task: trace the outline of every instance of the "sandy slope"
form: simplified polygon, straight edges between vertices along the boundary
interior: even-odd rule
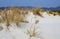
[[[19,28],[17,27],[16,26],[13,22],[11,25],[11,27],[9,27],[9,30],[7,30],[5,24],[2,24],[1,22],[0,26],[4,27],[2,28],[4,29],[0,31],[0,39],[29,39],[29,35],[26,34],[26,30],[30,28],[30,26],[34,26],[34,25],[37,27],[38,27],[38,31],[39,31],[41,37],[40,38],[36,37],[32,37],[32,39],[60,39],[60,16],[51,16],[53,15],[50,16],[45,13],[47,12],[43,12],[44,14],[43,13],[44,17],[45,18],[40,17],[36,15],[36,16],[31,13],[33,12],[29,12],[28,16],[27,14],[26,16],[26,20],[30,22],[28,23],[20,23],[20,27]],[[34,24],[37,19],[38,20],[39,20],[38,24],[35,25],[36,24]]]

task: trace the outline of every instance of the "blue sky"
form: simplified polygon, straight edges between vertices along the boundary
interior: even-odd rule
[[[55,7],[60,6],[60,0],[0,0],[0,7],[13,6],[28,6],[41,7]]]

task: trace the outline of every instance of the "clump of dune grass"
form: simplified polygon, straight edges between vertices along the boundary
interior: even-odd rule
[[[2,10],[2,13],[1,11],[0,16],[3,18],[1,20],[6,23],[7,29],[9,27],[11,22],[17,23],[15,24],[18,26],[20,22],[24,22],[25,20],[24,21],[25,17],[24,19],[24,13],[22,13],[21,14],[20,9],[16,8],[10,8],[9,10],[7,9]]]
[[[9,13],[8,15],[7,9],[5,9],[1,12],[1,16],[4,23],[5,21],[7,28],[8,28],[10,24]]]
[[[27,28],[27,33],[25,34],[29,35],[29,39],[33,38],[31,37],[36,37],[41,38],[39,37],[40,35],[39,31],[36,30],[39,29],[35,26],[32,28],[31,26],[28,30]]]
[[[43,14],[42,12],[45,10],[38,8],[34,9],[32,9],[34,15],[37,15],[43,17],[42,13]]]
[[[56,10],[48,10],[46,11],[49,16],[50,14],[54,16],[58,15],[59,17],[60,15],[60,11],[58,10],[54,11]]]
[[[12,17],[11,21],[16,23],[16,24],[18,27],[20,22],[24,22],[25,21],[24,18],[25,20],[24,14],[25,16],[24,11],[22,12],[20,11],[23,11],[18,8],[12,8],[10,9],[12,13]]]
[[[40,32],[38,31],[38,27],[35,25],[40,21],[36,20],[34,26],[29,27],[29,29],[27,29],[27,33],[25,34],[28,34],[30,38],[29,39],[33,38],[31,37],[36,37],[40,38]]]

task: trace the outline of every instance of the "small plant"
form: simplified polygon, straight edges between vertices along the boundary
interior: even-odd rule
[[[4,20],[0,19],[0,23],[3,23],[3,21]]]
[[[36,20],[34,25],[34,26],[29,27],[29,29],[27,29],[27,34],[28,34],[30,38],[28,39],[31,39],[33,37],[38,37],[39,39],[40,33],[36,25],[35,24],[36,24],[40,21]]]
[[[1,27],[0,25],[0,31],[4,30],[3,29],[2,25]]]
[[[28,34],[30,38],[28,39],[31,39],[33,37],[38,37],[38,39],[40,35],[39,31],[36,30],[39,29],[35,26],[32,28],[31,26],[27,31],[27,36]]]

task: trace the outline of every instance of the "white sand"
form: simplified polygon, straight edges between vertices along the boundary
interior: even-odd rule
[[[8,31],[7,28],[4,26],[6,25],[1,23],[0,26],[4,27],[3,28],[2,32],[1,30],[0,33],[0,39],[29,39],[29,35],[28,35],[25,33],[27,28],[28,29],[31,27],[29,26],[34,26],[34,24],[35,20],[39,20],[39,22],[36,26],[38,27],[38,30],[40,34],[41,38],[36,37],[32,37],[32,39],[60,39],[60,16],[51,16],[53,15],[50,16],[45,13],[47,12],[43,12],[44,14],[43,13],[44,17],[43,19],[42,17],[33,15],[32,12],[28,12],[30,13],[25,17],[27,17],[26,20],[30,22],[28,23],[23,23],[19,24],[22,25],[18,28],[19,27],[15,27],[17,26],[13,23],[11,24],[11,28],[10,26]]]

